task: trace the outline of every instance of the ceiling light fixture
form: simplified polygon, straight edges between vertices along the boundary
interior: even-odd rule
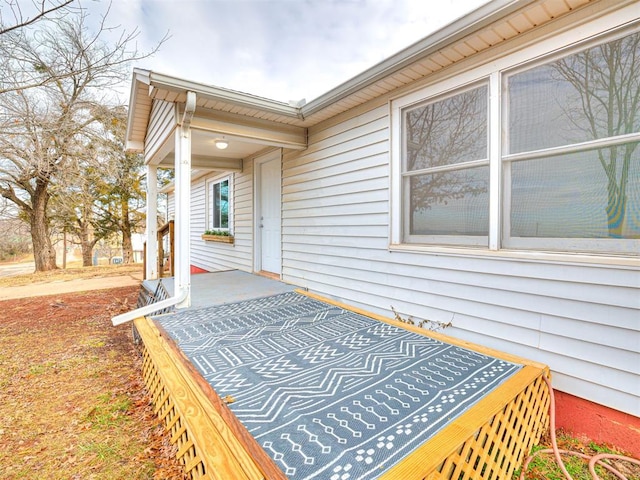
[[[228,141],[223,138],[224,139],[216,139],[214,143],[217,148],[222,150],[226,149],[229,145]]]

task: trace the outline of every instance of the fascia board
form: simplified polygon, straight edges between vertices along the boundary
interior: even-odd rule
[[[138,141],[127,140],[125,146],[125,151],[135,153],[143,153],[144,151],[144,142]]]
[[[458,40],[505,17],[538,0],[493,0],[466,15],[372,67],[301,107],[296,107],[289,104],[228,89],[203,84],[160,73],[135,68],[130,101],[130,105],[134,105],[136,95],[135,82],[142,81],[151,87],[178,93],[195,92],[198,98],[230,103],[239,106],[290,117],[303,119],[368,86],[373,84],[419,60],[452,44]],[[130,110],[128,129],[133,118]]]
[[[156,88],[181,93],[185,93],[189,91],[195,92],[198,98],[231,103],[242,107],[255,109],[280,115],[296,118],[300,118],[300,113],[299,108],[290,105],[286,103],[218,87],[207,85],[154,72],[150,72],[150,85]]]
[[[175,182],[170,182],[170,183],[159,189],[158,188],[158,193],[161,194],[165,194],[173,192],[175,189]]]
[[[205,170],[199,170],[193,169],[191,173],[191,180],[192,182],[205,176],[212,172]],[[172,193],[175,189],[175,181],[172,181],[163,187],[157,190],[159,194],[165,194]]]
[[[192,155],[191,163],[193,172],[201,171],[206,173],[211,171],[232,172],[243,172],[243,159],[198,155]],[[164,159],[170,162],[175,162],[175,158],[174,154],[170,154]],[[194,179],[192,175],[192,180]]]

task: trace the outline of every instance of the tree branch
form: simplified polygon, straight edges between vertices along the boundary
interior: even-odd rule
[[[0,20],[0,35],[2,35],[13,31],[30,25],[38,21],[51,13],[66,7],[76,0],[64,0],[61,4],[48,8],[45,5],[45,0],[40,1],[40,7],[37,14],[31,18],[23,19],[21,10],[18,4],[12,4],[12,2],[8,2],[8,5],[14,13],[14,16],[17,23],[8,27],[4,27]]]

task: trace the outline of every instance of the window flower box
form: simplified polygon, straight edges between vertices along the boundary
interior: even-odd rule
[[[234,237],[231,235],[205,233],[200,237],[205,241],[210,241],[214,242],[223,243],[234,244]]]

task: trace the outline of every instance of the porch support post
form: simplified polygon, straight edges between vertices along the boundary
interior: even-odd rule
[[[146,264],[145,279],[158,279],[158,255],[157,224],[157,167],[154,165],[147,165],[146,207]]]
[[[174,280],[176,293],[183,292],[187,294],[182,301],[176,304],[176,308],[188,308],[190,304],[190,224],[191,168],[191,120],[195,111],[196,97],[195,93],[188,91],[187,99],[181,125],[176,129],[175,146],[175,257],[175,275]]]

